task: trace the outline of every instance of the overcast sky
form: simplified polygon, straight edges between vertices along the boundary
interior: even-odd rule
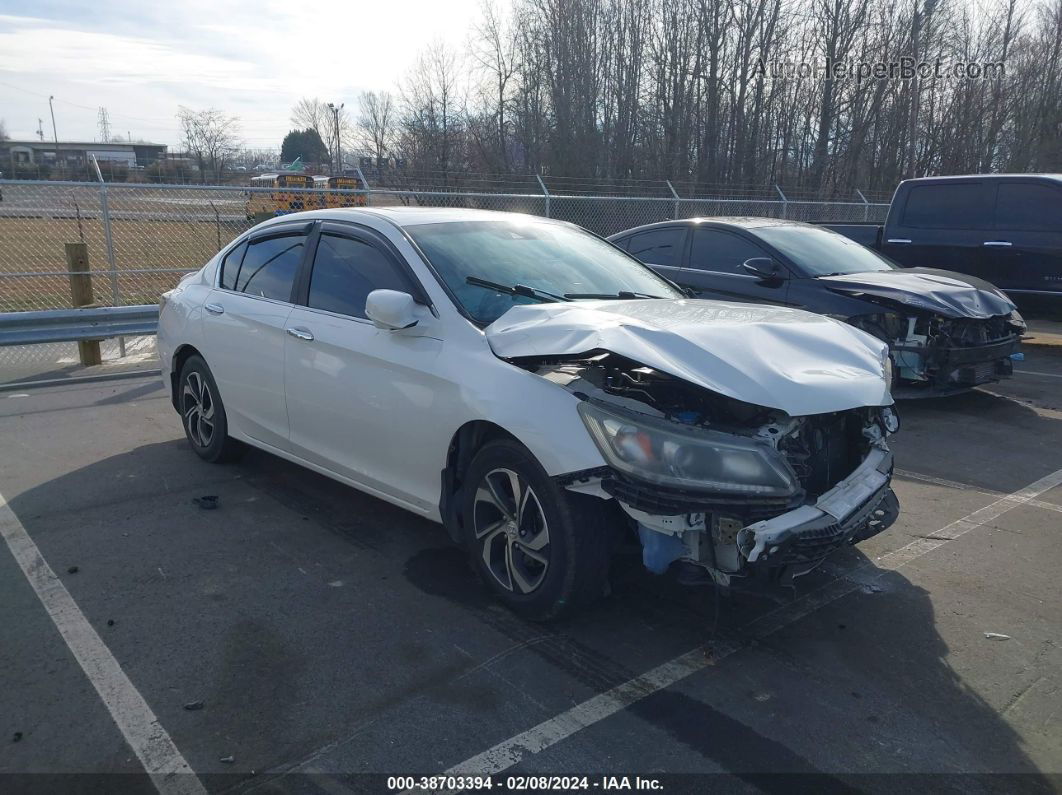
[[[175,145],[180,140],[175,115],[179,104],[199,109],[213,106],[242,117],[242,136],[249,147],[278,147],[289,126],[290,107],[302,96],[356,105],[356,97],[363,89],[391,89],[410,67],[420,49],[438,40],[463,50],[481,8],[481,0],[363,0],[300,2],[216,0],[79,0],[0,0],[0,114],[12,139],[35,138],[40,117],[47,140],[53,137],[47,97],[53,95],[59,140],[98,140],[97,108],[107,107],[113,133]]]

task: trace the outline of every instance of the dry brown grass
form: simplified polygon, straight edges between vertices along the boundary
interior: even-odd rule
[[[56,308],[70,305],[69,279],[66,275],[65,243],[83,241],[87,244],[96,300],[102,303],[112,303],[113,291],[110,273],[97,273],[109,270],[102,223],[98,220],[63,218],[0,218],[0,311]],[[121,273],[133,270],[178,268],[183,272],[195,270],[216,253],[221,242],[222,247],[249,226],[245,222],[223,222],[219,225],[210,222],[188,221],[116,220],[112,223],[119,304],[155,302],[160,293],[173,286],[181,276],[179,272],[149,273]],[[4,274],[52,272],[57,275],[15,277]]]

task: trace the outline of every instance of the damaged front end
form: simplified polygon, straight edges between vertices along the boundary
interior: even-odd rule
[[[885,439],[899,424],[891,407],[868,406],[800,417],[727,397],[612,352],[599,351],[592,354],[548,359],[539,357],[514,362],[580,397],[579,413],[608,465],[602,469],[569,474],[559,479],[569,489],[616,500],[638,533],[646,567],[659,574],[676,564],[686,581],[712,581],[724,587],[755,583],[786,584],[815,567],[832,551],[870,537],[890,526],[898,514],[897,501],[889,486],[893,460]]]
[[[884,313],[850,318],[850,323],[888,343],[900,388],[893,391],[897,397],[912,397],[920,395],[939,395],[997,381],[1013,374],[1012,355],[1018,351],[1025,324],[1017,312],[983,318],[953,317],[923,312],[899,313]]]

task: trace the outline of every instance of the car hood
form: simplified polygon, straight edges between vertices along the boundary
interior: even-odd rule
[[[839,321],[798,310],[749,304],[683,299],[650,299],[642,300],[585,301],[515,306],[484,330],[494,354],[505,359],[578,355],[604,349],[732,398],[799,416],[893,403],[883,377],[882,361],[888,346],[872,336]]]
[[[1013,302],[991,284],[978,278],[950,271],[925,268],[913,268],[900,270],[880,271],[822,277],[816,279],[835,291],[857,297],[865,297],[870,300],[878,299],[912,309],[926,311],[952,318],[966,318],[983,319],[998,315],[1007,315],[1015,309]]]

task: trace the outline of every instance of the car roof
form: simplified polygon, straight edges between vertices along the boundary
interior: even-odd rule
[[[927,184],[937,182],[962,181],[972,181],[988,179],[994,180],[1048,180],[1054,182],[1062,182],[1062,174],[1050,173],[994,173],[986,174],[943,175],[908,179],[903,182],[912,183]]]
[[[677,226],[693,226],[704,225],[716,227],[726,227],[748,229],[789,226],[821,229],[822,227],[810,224],[791,220],[765,217],[739,216],[720,216],[716,217],[696,217],[670,220],[643,225],[610,235],[607,239],[611,240],[633,233],[658,228]]]
[[[286,221],[301,220],[328,220],[352,222],[363,221],[367,219],[382,219],[402,228],[428,224],[480,221],[499,221],[523,219],[533,219],[541,222],[567,226],[565,222],[529,214],[464,208],[432,207],[415,207],[397,206],[395,207],[369,207],[324,209],[288,214],[263,222],[263,226]]]

